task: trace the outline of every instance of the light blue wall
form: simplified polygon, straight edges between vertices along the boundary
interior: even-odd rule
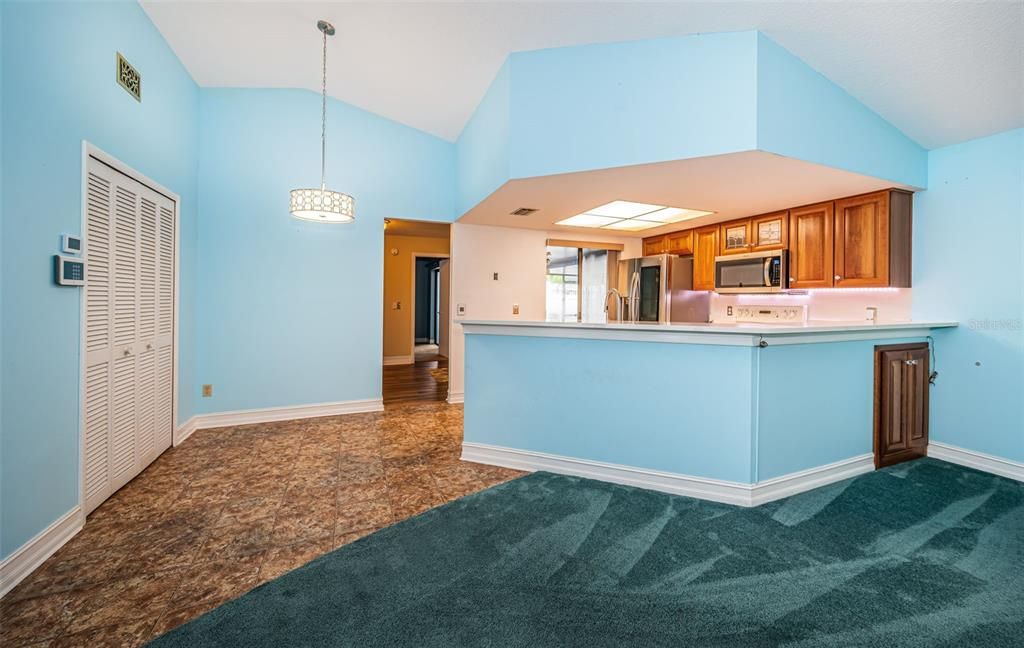
[[[715,346],[478,335],[466,335],[464,441],[473,442],[716,479],[747,483],[751,477],[752,347]]]
[[[54,286],[52,265],[61,233],[81,233],[81,173],[82,139],[89,141],[181,195],[180,417],[188,418],[194,405],[188,395],[192,393],[195,306],[196,162],[198,154],[198,89],[145,14],[136,3],[18,3],[4,3],[2,25],[3,107],[2,334],[3,338],[0,491],[0,554],[6,556],[78,503],[80,289]],[[143,75],[143,102],[137,103],[115,81],[115,52],[120,50]]]
[[[915,187],[925,187],[927,180],[927,155],[925,150],[844,90],[764,35],[758,33],[757,46],[757,148],[782,155],[889,180]]]
[[[447,221],[453,219],[455,150],[453,144],[336,101],[329,100],[327,186],[356,196],[356,223],[333,226],[297,221],[288,214],[288,190],[320,184],[320,98],[309,91],[204,89],[201,93],[199,275],[199,330],[197,384],[214,384],[214,397],[200,399],[197,410],[202,413],[376,398],[381,394],[383,249],[384,217]]]
[[[505,62],[458,139],[456,148],[457,164],[457,212],[460,216],[481,201],[510,178],[511,106],[511,57]]]
[[[910,338],[884,341],[859,341],[781,346],[770,346],[760,350],[758,403],[756,481],[762,481],[873,452],[874,364],[874,347],[879,344],[897,344],[924,341]]]
[[[959,320],[960,328],[935,334],[938,376],[931,398],[930,436],[934,440],[1024,463],[1024,240],[1024,128],[929,152],[929,190],[914,195],[914,266],[913,317]]]
[[[516,53],[512,55],[512,108],[511,177],[520,178],[689,158],[747,150],[756,148],[756,32],[741,32],[608,44],[589,45]]]
[[[927,180],[927,152],[855,98],[762,34],[750,31],[609,44],[588,45],[514,53],[510,55],[458,141],[459,214],[463,214],[508,180],[756,150],[761,150],[889,180],[895,184],[924,188]]]

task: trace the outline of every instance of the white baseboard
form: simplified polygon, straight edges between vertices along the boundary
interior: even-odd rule
[[[85,517],[77,504],[75,507],[27,542],[0,563],[0,597],[5,595],[73,537],[83,528]]]
[[[383,365],[387,366],[392,365],[399,365],[414,364],[415,360],[415,355],[401,355],[399,356],[383,356]]]
[[[186,439],[196,430],[271,422],[370,412],[379,412],[384,410],[382,398],[357,400],[294,406],[277,407],[195,415],[178,428],[175,434],[175,446]]]
[[[535,452],[468,442],[463,442],[462,460],[532,472],[539,470],[588,478],[747,507],[756,506],[874,470],[872,454],[863,455],[754,484],[750,484],[705,478]]]
[[[873,453],[867,453],[855,457],[762,481],[755,484],[752,489],[751,505],[756,506],[860,475],[875,470]]]
[[[464,403],[464,392],[455,392],[449,391],[447,398],[447,402],[450,404],[457,404]]]
[[[193,433],[198,429],[197,425],[198,421],[196,416],[193,416],[174,430],[172,436],[172,445],[176,447],[186,440]]]
[[[1024,481],[1024,463],[1020,463],[1001,458],[996,456],[978,452],[939,442],[931,441],[928,446],[927,453],[929,457],[991,473],[1019,481]]]

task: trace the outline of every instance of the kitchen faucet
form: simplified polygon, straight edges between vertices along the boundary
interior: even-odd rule
[[[609,313],[608,300],[613,294],[616,298],[616,317],[618,321],[623,321],[623,313],[625,300],[617,289],[614,287],[607,291],[604,306],[605,313]]]

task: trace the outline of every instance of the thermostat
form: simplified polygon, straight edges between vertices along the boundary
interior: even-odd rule
[[[68,234],[64,234],[62,237],[62,252],[70,254],[81,254],[83,250],[83,245],[82,237]]]
[[[84,259],[59,255],[55,255],[55,277],[57,285],[70,286],[85,286],[85,263]]]

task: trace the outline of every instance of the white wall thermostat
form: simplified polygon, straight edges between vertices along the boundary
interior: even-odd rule
[[[81,236],[65,234],[62,237],[62,247],[61,252],[69,254],[81,254],[83,250],[83,241]]]
[[[59,255],[55,255],[55,280],[58,285],[67,286],[85,286],[85,263],[84,259],[73,257]]]

